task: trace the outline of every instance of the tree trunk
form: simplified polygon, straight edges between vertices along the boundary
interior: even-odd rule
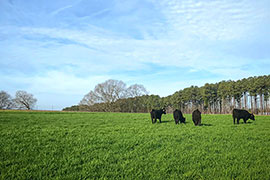
[[[255,95],[254,98],[254,104],[255,114],[258,114],[257,101],[257,95]]]
[[[267,99],[265,99],[264,102],[264,115],[265,115],[269,114],[266,112],[268,112],[267,105]]]
[[[236,102],[234,96],[233,99],[233,108],[236,108]]]
[[[250,100],[251,110],[252,114],[254,112],[253,105],[253,96],[250,96]]]
[[[265,107],[264,105],[265,109],[265,115],[269,115],[269,112],[270,108],[269,110],[268,100],[270,99],[266,98],[265,99],[264,103],[265,101]]]
[[[245,92],[243,98],[244,96],[244,109],[248,110],[246,109],[248,109],[247,106],[247,96]]]
[[[221,106],[222,106],[222,110],[221,110],[224,115],[225,113],[225,99],[226,98],[222,97],[222,101]]]
[[[242,108],[241,97],[238,103],[239,109],[243,109]]]
[[[220,105],[219,109],[219,113],[222,114],[223,112],[223,98],[220,102],[219,100],[219,107]]]
[[[264,111],[263,102],[263,94],[260,94],[260,114],[262,115]]]
[[[224,106],[224,110],[225,114],[229,113],[227,111],[229,102],[228,99],[225,99]]]

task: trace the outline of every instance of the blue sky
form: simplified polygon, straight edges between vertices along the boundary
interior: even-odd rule
[[[234,80],[246,77],[270,74],[270,0],[264,0],[257,1],[249,0],[118,0],[0,0],[0,89],[9,92],[13,97],[17,90],[24,90],[33,94],[38,100],[37,109],[59,109],[79,103],[85,94],[94,88],[96,84],[112,79],[123,80],[127,85],[136,84],[143,84],[150,93],[166,96],[191,85],[203,86],[206,82],[211,83],[230,79]]]

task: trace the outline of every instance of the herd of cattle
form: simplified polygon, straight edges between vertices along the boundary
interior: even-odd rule
[[[235,125],[235,120],[237,120],[237,124],[239,124],[239,120],[242,119],[243,119],[244,123],[246,123],[248,119],[255,120],[255,119],[254,115],[249,113],[248,111],[240,109],[233,109],[232,115],[233,117],[233,122]],[[157,118],[158,119],[161,124],[161,120],[162,114],[166,114],[166,109],[164,108],[159,110],[152,109],[151,113],[150,111],[152,122],[153,124],[157,122]],[[173,113],[173,116],[176,124],[183,123],[185,123],[186,119],[180,110],[176,109]],[[192,114],[192,120],[195,126],[201,125],[201,113],[197,108]]]

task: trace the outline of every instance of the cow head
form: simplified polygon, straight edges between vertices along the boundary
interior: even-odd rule
[[[253,113],[250,115],[250,119],[255,121],[255,117]]]
[[[166,114],[166,109],[164,107],[162,110],[163,115],[164,114]]]

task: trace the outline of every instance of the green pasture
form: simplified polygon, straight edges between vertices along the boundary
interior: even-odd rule
[[[150,114],[134,113],[94,113],[72,112],[38,112],[16,111],[0,111],[0,179],[111,179],[220,179],[270,179],[270,116],[256,116],[256,121],[249,120],[245,125],[241,119],[240,125],[234,125],[231,115],[202,115],[202,126],[195,127],[191,120],[191,114],[183,115],[188,119],[186,124],[175,125],[172,114],[163,115],[163,123],[151,124]]]

